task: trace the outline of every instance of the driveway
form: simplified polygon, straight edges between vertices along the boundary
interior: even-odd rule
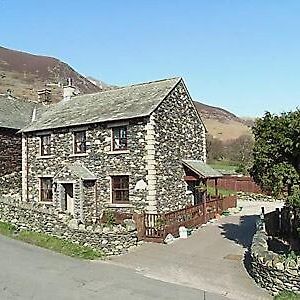
[[[250,246],[255,229],[255,223],[261,211],[261,206],[265,206],[266,212],[282,206],[282,203],[256,202],[239,202],[238,205],[243,207],[242,211],[237,214],[223,218],[218,221],[202,227],[195,232],[187,240],[179,239],[169,245],[150,243],[146,243],[141,246],[129,254],[113,258],[111,263],[127,267],[138,271],[148,277],[158,279],[167,282],[175,283],[223,295],[229,298],[236,299],[271,299],[271,296],[257,286],[247,272],[248,258],[246,249]]]
[[[192,288],[177,285],[147,278],[133,270],[101,262],[92,262],[75,259],[68,257],[40,248],[0,236],[0,264],[1,268],[0,277],[0,299],[3,300],[53,300],[66,300],[70,299],[75,300],[91,300],[95,299],[124,300],[131,299],[135,300],[166,299],[224,300],[224,297]]]

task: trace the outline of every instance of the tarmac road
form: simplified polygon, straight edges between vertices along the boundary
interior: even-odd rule
[[[216,294],[205,292],[201,290],[182,286],[153,279],[147,278],[134,270],[102,262],[93,262],[70,258],[56,253],[1,236],[0,237],[0,300],[11,300],[20,299],[24,300],[31,299],[41,300],[45,299],[66,300],[70,299],[75,300],[80,299],[103,299],[118,300],[135,299],[139,300],[146,299],[174,299],[178,300],[182,299],[187,300],[191,299],[204,300],[225,300],[226,298]]]

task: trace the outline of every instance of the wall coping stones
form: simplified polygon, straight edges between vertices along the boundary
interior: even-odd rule
[[[251,248],[251,256],[252,260],[251,265],[251,275],[260,286],[268,290],[273,294],[277,294],[279,291],[288,290],[296,292],[300,292],[300,257],[293,258],[278,254],[268,249],[268,240],[269,238],[267,234],[263,229],[259,229],[254,236]]]
[[[17,201],[11,198],[0,198],[0,220],[6,222],[10,223],[17,227],[17,230],[28,230],[46,233],[76,243],[89,246],[95,249],[103,251],[107,255],[118,255],[123,254],[137,245],[137,233],[132,225],[130,228],[119,225],[107,227],[104,227],[98,224],[93,226],[92,225],[86,226],[84,224],[80,224],[70,216],[51,208],[40,207],[38,203],[28,203]]]

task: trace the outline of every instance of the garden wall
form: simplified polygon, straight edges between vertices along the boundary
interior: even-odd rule
[[[276,294],[280,291],[286,290],[300,292],[300,257],[286,257],[268,250],[268,236],[264,230],[258,230],[254,236],[251,248],[251,254],[252,262],[251,275],[260,286],[272,292],[272,294]]]
[[[101,250],[107,255],[117,255],[125,253],[129,250],[128,249],[137,245],[137,241],[136,230],[133,228],[127,230],[124,226],[118,225],[111,228],[99,226],[88,226],[86,227],[82,224],[78,225],[75,220],[66,215],[50,209],[35,207],[31,204],[13,202],[13,200],[5,199],[0,199],[0,221],[8,222],[16,226],[18,230],[31,230],[37,232],[42,232],[74,242],[82,245],[89,246],[95,249]]]

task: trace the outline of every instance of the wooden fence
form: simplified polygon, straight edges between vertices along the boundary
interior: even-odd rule
[[[189,228],[197,227],[205,223],[209,220],[216,217],[219,214],[231,207],[236,207],[237,199],[235,195],[223,198],[219,197],[215,198],[210,198],[205,202],[199,205],[188,207],[171,212],[159,214],[149,214],[147,213],[135,215],[135,219],[137,226],[139,240],[142,240],[154,242],[163,242],[165,238],[169,233],[176,237],[179,235],[179,227],[182,226]]]
[[[239,176],[222,176],[224,177],[218,179],[218,187],[221,188],[235,191],[239,191],[251,193],[260,193],[262,192],[259,186],[255,183],[251,177],[247,176],[237,177]],[[215,183],[214,180],[209,180],[208,183],[209,186],[214,186]]]
[[[271,212],[264,215],[264,220],[267,233],[272,236],[279,237],[299,237],[298,227],[300,229],[300,208],[285,207],[281,209],[277,209]]]

